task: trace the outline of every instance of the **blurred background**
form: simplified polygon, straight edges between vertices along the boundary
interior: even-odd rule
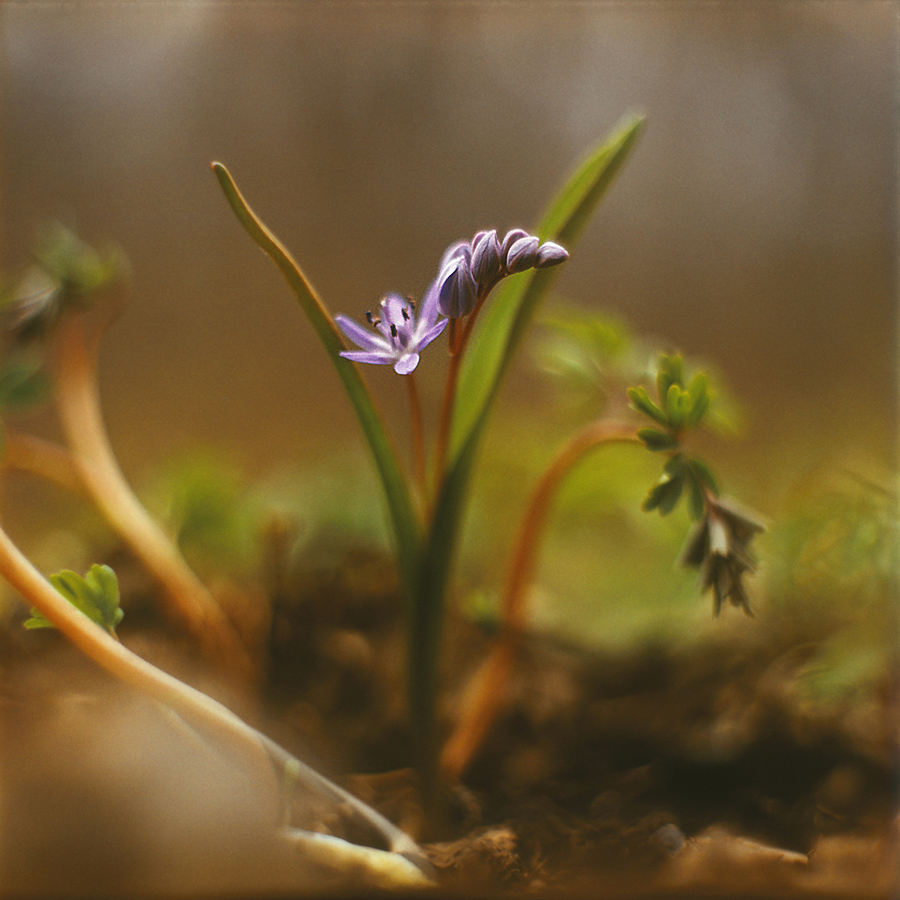
[[[233,588],[235,617],[271,614],[265,691],[287,745],[311,749],[336,772],[386,771],[406,764],[401,694],[402,634],[380,491],[339,381],[281,276],[234,220],[208,164],[226,163],[253,208],[290,249],[332,311],[359,317],[390,290],[422,296],[447,245],[484,228],[531,227],[568,173],[627,113],[646,114],[645,133],[548,297],[547,313],[573,308],[615,319],[612,335],[633,340],[597,392],[568,393],[544,371],[549,330],[539,324],[506,383],[483,449],[453,594],[457,616],[447,648],[449,698],[481,656],[518,515],[543,466],[569,433],[623,398],[625,382],[659,350],[678,350],[717,373],[731,401],[734,434],[701,436],[690,448],[716,471],[725,493],[764,515],[772,527],[756,543],[762,570],[747,582],[755,619],[728,607],[717,620],[693,573],[676,565],[690,523],[683,509],[666,518],[640,511],[641,498],[660,475],[659,457],[627,447],[578,468],[560,497],[530,600],[539,637],[518,673],[525,720],[538,722],[512,750],[503,742],[483,782],[549,786],[548,772],[650,771],[698,798],[750,806],[761,835],[788,847],[782,826],[796,820],[812,834],[888,822],[896,761],[896,564],[898,21],[893,1],[651,2],[329,2],[10,2],[0,3],[0,288],[19,278],[42,226],[59,219],[91,244],[117,243],[132,263],[130,302],[102,343],[100,378],[108,429],[126,474],[208,583]],[[188,833],[202,850],[221,840],[221,820],[240,823],[207,875],[185,854],[189,877],[228,882],[257,819],[251,802],[230,811],[218,770],[183,767],[181,745],[142,726],[129,692],[111,695],[122,715],[94,703],[94,669],[66,662],[64,642],[20,628],[27,609],[7,588],[0,592],[6,807],[1,861],[26,887],[55,860],[58,877],[45,892],[70,892],[73,873],[114,859],[121,882],[139,884],[147,832],[155,829],[160,860]],[[45,573],[109,560],[123,581],[123,639],[152,658],[152,587],[95,514],[57,488],[8,472],[0,488],[3,522]],[[406,394],[389,367],[365,371],[401,451],[408,456]],[[600,661],[597,678],[569,692],[568,669],[542,646],[548,635]],[[261,534],[284,520],[298,544],[282,582],[272,579]],[[431,429],[447,360],[435,344],[417,371]],[[17,423],[23,430],[58,435],[51,409]],[[714,804],[712,813],[681,818],[687,834],[732,813]],[[701,766],[734,763],[733,794]],[[533,764],[541,733],[553,751],[549,770]],[[633,747],[619,763],[602,748],[618,739]]]
[[[101,379],[109,430],[126,472],[136,484],[187,448],[213,446],[251,479],[294,467],[297,493],[322,509],[355,498],[364,526],[381,516],[358,429],[334,373],[274,266],[252,245],[230,212],[208,167],[214,158],[228,165],[252,206],[292,251],[332,311],[359,316],[390,289],[421,296],[446,245],[483,227],[531,226],[571,167],[627,112],[643,112],[648,124],[639,145],[558,282],[556,303],[617,315],[637,334],[711,364],[721,373],[742,410],[740,438],[702,447],[729,492],[776,521],[796,512],[797,493],[820,494],[820,473],[839,471],[891,491],[896,429],[897,19],[891,2],[656,3],[316,2],[302,3],[6,3],[1,6],[0,263],[9,278],[26,266],[37,228],[59,218],[93,243],[109,239],[122,246],[134,269],[131,303],[103,344]],[[525,358],[510,380],[484,459],[496,490],[473,512],[471,571],[482,578],[510,537],[524,476],[530,479],[569,425]],[[596,581],[615,562],[631,565],[625,548],[606,549],[582,507],[623,500],[585,475],[562,506],[575,517],[548,556],[547,590],[575,596],[597,618],[595,634],[635,584],[610,586],[606,605],[570,575],[584,562]],[[658,582],[649,582],[654,622],[661,601],[677,592],[708,620],[708,603],[697,603],[691,575],[675,583],[671,565],[686,524],[663,527]],[[371,382],[402,446],[406,399],[392,372],[371,369]],[[6,502],[37,517],[60,501],[11,482]],[[642,540],[660,523],[634,507],[626,523],[614,518],[608,533]],[[642,468],[613,470],[637,502],[658,474],[654,459]],[[421,365],[426,399],[437,402],[443,361],[434,353]],[[28,424],[52,435],[51,417]]]

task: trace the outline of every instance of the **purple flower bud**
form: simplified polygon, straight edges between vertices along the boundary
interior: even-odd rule
[[[477,286],[471,273],[468,260],[464,254],[451,259],[443,269],[438,277],[438,304],[441,313],[449,318],[459,318],[468,314],[474,306],[477,298]]]
[[[539,245],[539,238],[532,236],[526,236],[518,239],[510,246],[506,261],[506,269],[511,275],[534,267]]]
[[[450,262],[459,257],[465,258],[467,264],[471,258],[472,252],[472,245],[466,241],[458,241],[451,245],[445,250],[438,268],[438,272],[442,272]]]
[[[473,247],[470,268],[473,277],[478,285],[483,286],[493,282],[501,272],[500,245],[494,230],[487,232],[482,232],[473,239]]]
[[[534,264],[536,268],[548,268],[560,264],[568,259],[569,255],[567,251],[561,246],[551,241],[547,241],[542,244],[538,250]]]
[[[528,233],[522,229],[512,229],[507,233],[502,242],[500,252],[501,262],[504,268],[507,269],[507,260],[509,251],[513,243],[522,238],[530,237]]]

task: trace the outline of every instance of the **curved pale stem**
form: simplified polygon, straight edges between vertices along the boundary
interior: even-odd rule
[[[7,431],[4,442],[2,463],[11,468],[26,472],[52,482],[76,494],[85,495],[85,488],[79,473],[79,469],[72,455],[66,448],[47,440],[29,435],[20,434]]]
[[[162,586],[164,602],[170,615],[182,623],[198,642],[207,658],[220,670],[228,671],[242,680],[252,680],[255,676],[255,666],[234,628],[213,596],[187,565],[172,542],[139,501],[124,477],[108,439],[101,413],[96,378],[96,340],[88,342],[82,322],[75,316],[64,323],[58,336],[55,358],[57,410],[76,472],[84,490],[135,555]],[[50,454],[44,453],[43,458],[49,462]]]
[[[504,703],[517,649],[527,621],[526,590],[533,578],[537,565],[540,546],[551,507],[564,478],[587,453],[603,445],[618,442],[637,442],[634,426],[599,421],[582,430],[558,453],[544,473],[531,499],[515,541],[501,600],[501,629],[487,658],[472,680],[463,698],[457,725],[442,753],[441,766],[445,774],[455,779],[463,773]]]
[[[170,708],[192,724],[196,725],[220,739],[239,756],[244,764],[261,775],[260,788],[265,791],[274,818],[281,807],[281,784],[260,735],[222,705],[141,659],[64,599],[21,553],[4,530],[0,527],[0,574],[84,653],[112,674]]]
[[[214,738],[222,749],[229,751],[254,783],[270,813],[273,825],[283,820],[285,772],[290,771],[293,783],[336,802],[380,834],[392,854],[400,854],[412,863],[419,875],[398,869],[397,864],[368,848],[359,848],[345,842],[323,849],[325,857],[334,860],[349,859],[407,883],[420,884],[427,880],[431,868],[413,841],[378,813],[298,760],[270,739],[246,723],[223,705],[143,660],[67,602],[21,553],[4,530],[0,527],[0,574],[87,656],[116,677],[136,688],[174,712],[187,723]]]

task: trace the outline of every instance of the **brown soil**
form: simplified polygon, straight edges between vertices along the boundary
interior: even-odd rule
[[[428,832],[411,763],[409,730],[404,718],[402,613],[389,560],[358,550],[329,555],[311,547],[275,593],[261,694],[241,712],[257,714],[273,738],[374,805],[424,843],[446,894],[471,896],[686,897],[705,896],[890,897],[897,882],[895,835],[897,767],[892,683],[878,695],[823,709],[802,702],[793,685],[812,648],[799,635],[748,623],[748,629],[722,628],[721,637],[702,645],[647,647],[619,656],[598,654],[535,636],[523,644],[510,702],[459,783],[444,785],[442,825]],[[161,738],[157,712],[133,705],[125,688],[112,688],[59,635],[11,630],[4,639],[5,821],[2,860],[9,888],[18,893],[90,892],[96,874],[85,861],[100,848],[118,867],[110,883],[117,892],[155,885],[146,846],[134,839],[136,829],[154,829],[161,859],[175,846],[193,848],[182,888],[234,895],[252,891],[260,824],[243,810],[241,827],[215,839],[223,863],[208,861],[198,874],[211,833],[207,823],[228,816],[218,771],[212,763],[181,764],[198,749],[184,735]],[[182,643],[161,631],[152,611],[152,596],[122,561],[115,562],[131,603],[121,633],[125,643],[192,682],[211,688]],[[441,721],[446,731],[453,723],[457,693],[483,656],[490,638],[470,623],[456,619],[449,624]],[[119,765],[135,735],[121,731],[123,719],[145,721],[147,749],[135,770]],[[138,771],[143,803],[155,803],[157,819],[144,819],[121,799],[133,791]],[[199,789],[201,810],[191,817],[163,796],[192,797]],[[312,809],[316,828],[347,833],[339,817]],[[109,770],[122,782],[109,785]]]
[[[276,603],[267,694],[299,752],[312,753],[335,773],[364,773],[343,779],[352,790],[423,840],[446,888],[462,893],[539,892],[580,894],[691,891],[802,895],[889,896],[896,881],[895,830],[897,771],[893,684],[886,682],[878,696],[821,709],[804,702],[795,689],[796,678],[815,646],[802,635],[748,621],[746,630],[723,627],[721,638],[703,645],[646,647],[621,655],[601,655],[533,636],[522,649],[510,701],[459,784],[445,785],[442,833],[425,832],[403,715],[401,612],[387,562],[356,551],[323,565],[319,556],[299,561],[291,591]],[[442,719],[447,730],[453,722],[456,694],[486,650],[489,638],[469,623],[458,620],[449,623]]]

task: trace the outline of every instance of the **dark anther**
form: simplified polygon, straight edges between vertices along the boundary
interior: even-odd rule
[[[403,319],[407,321],[410,319],[409,313],[405,307],[402,307],[401,310]]]
[[[390,328],[391,336],[395,338],[398,336],[397,327],[393,324],[391,324]]]

